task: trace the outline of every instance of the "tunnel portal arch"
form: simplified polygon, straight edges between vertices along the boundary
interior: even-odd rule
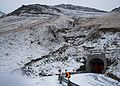
[[[101,59],[97,58],[93,59],[89,62],[90,70],[91,73],[102,73],[104,69],[104,63]]]
[[[91,73],[105,73],[107,67],[107,63],[105,54],[91,54],[87,56],[86,65],[86,72]]]

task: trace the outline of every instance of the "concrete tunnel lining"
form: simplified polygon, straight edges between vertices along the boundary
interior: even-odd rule
[[[86,72],[90,73],[94,72],[93,73],[105,73],[107,67],[107,63],[105,54],[89,54],[88,56],[87,54],[86,65]],[[98,71],[95,72],[96,71],[91,71],[91,70],[93,66],[92,67],[91,62],[95,63],[94,60],[98,61],[98,64],[97,63],[96,61],[97,66],[98,65],[100,65],[101,64],[102,65],[103,63],[103,68],[102,72],[96,72]],[[99,64],[99,62],[100,62],[100,63]],[[98,66],[98,67],[99,67],[100,66]]]

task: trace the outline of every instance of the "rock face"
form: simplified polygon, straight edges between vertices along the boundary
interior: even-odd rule
[[[110,12],[120,12],[120,7],[114,9]]]
[[[85,64],[80,60],[83,58],[87,59],[86,55],[88,54],[97,53],[105,53],[107,59],[110,60],[108,69],[107,69],[106,73],[110,73],[117,77],[120,77],[119,70],[120,72],[120,54],[120,23],[119,25],[120,19],[120,14],[118,13],[108,13],[95,10],[90,8],[90,10],[88,11],[89,8],[85,8],[71,5],[58,5],[54,6],[40,5],[36,4],[34,5],[30,5],[24,6],[24,5],[6,16],[6,17],[0,19],[0,56],[1,58],[0,63],[1,67],[0,68],[0,72],[1,74],[5,74],[11,72],[16,72],[14,71],[22,70],[23,74],[25,74],[29,76],[43,76],[56,74],[58,73],[58,69],[63,69],[63,70],[67,68],[76,69],[76,70],[80,68],[80,66],[82,66]]]

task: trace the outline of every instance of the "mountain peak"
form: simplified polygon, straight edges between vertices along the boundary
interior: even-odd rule
[[[60,8],[64,9],[73,10],[81,11],[94,12],[107,12],[105,11],[100,10],[93,8],[86,7],[71,5],[73,4],[63,4],[52,6],[46,5],[36,4],[33,4],[29,5],[22,5],[21,7],[10,13],[7,15],[14,15],[29,14],[53,14],[51,15],[56,14],[63,13],[64,14]]]
[[[26,13],[31,14],[54,14],[55,12],[60,13],[61,11],[60,10],[55,8],[51,6],[38,4],[33,4],[29,5],[22,5],[21,7],[10,13],[7,15],[18,15]]]
[[[120,7],[114,9],[110,12],[120,12]]]

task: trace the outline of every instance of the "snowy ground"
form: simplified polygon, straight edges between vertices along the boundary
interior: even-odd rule
[[[35,78],[31,77],[33,78],[27,77],[26,77],[16,74],[18,75],[10,75],[3,78],[1,79],[0,77],[0,86],[64,86],[60,84],[59,83],[57,76],[53,76],[43,77],[37,77]]]
[[[60,84],[59,85],[58,76],[54,76],[40,77],[33,77],[35,78],[31,77],[32,78],[28,77],[24,77],[20,75],[12,75],[10,76],[10,75],[5,78],[3,79],[0,79],[0,86],[67,86],[67,84],[63,82],[64,83]],[[75,83],[81,86],[120,86],[120,82],[118,82],[114,80],[103,75],[95,74],[75,74],[77,75],[72,75],[70,80]]]
[[[70,80],[75,83],[81,86],[120,86],[120,83],[112,79],[100,74],[78,74],[71,76],[71,79]]]

